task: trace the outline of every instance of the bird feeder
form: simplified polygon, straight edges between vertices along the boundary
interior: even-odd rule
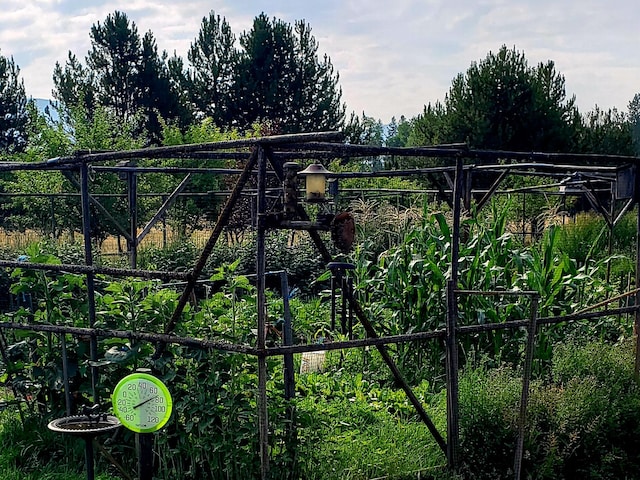
[[[312,203],[320,203],[325,201],[325,192],[327,180],[327,176],[332,173],[321,164],[317,162],[310,165],[305,169],[297,173],[300,176],[305,176],[306,182],[306,201]]]

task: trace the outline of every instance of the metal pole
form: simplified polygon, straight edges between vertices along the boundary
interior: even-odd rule
[[[459,249],[460,235],[461,201],[464,195],[464,175],[462,158],[458,158],[456,164],[456,170],[453,194],[453,223],[451,245],[451,278],[447,283],[447,321],[445,342],[446,354],[447,398],[447,458],[449,468],[455,471],[458,464],[459,422],[459,413],[458,390],[459,386],[458,367],[457,322],[458,312],[456,291],[458,276]]]
[[[283,341],[285,346],[289,346],[293,345],[293,340],[291,316],[289,301],[289,291],[287,273],[283,271],[280,274],[282,295],[283,299],[284,320],[283,331]],[[284,354],[284,373],[285,395],[285,399],[289,400],[295,397],[295,384],[294,361],[292,353]]]
[[[130,223],[130,232],[131,240],[129,243],[129,251],[130,265],[132,269],[136,269],[137,263],[137,249],[138,245],[137,226],[137,174],[131,171],[127,173],[128,187],[128,200]]]
[[[93,265],[90,222],[91,222],[89,189],[88,182],[88,166],[86,162],[81,163],[81,194],[83,226],[83,232],[85,256],[85,263],[88,267]],[[89,271],[86,275],[88,303],[89,327],[94,329],[96,318],[95,292],[94,277],[93,272]],[[97,367],[91,366],[91,372],[92,394],[94,403],[99,403],[97,396],[97,384],[98,374]],[[91,335],[90,342],[90,357],[93,362],[97,362],[97,339],[95,335]]]
[[[344,275],[340,280],[341,302],[341,330],[343,335],[347,335],[347,296],[346,292],[347,286],[347,281]]]
[[[515,480],[520,480],[521,474],[524,441],[524,437],[526,432],[526,420],[528,401],[531,374],[537,328],[538,306],[538,298],[533,296],[532,301],[530,319],[527,332],[527,340],[521,397],[518,427],[518,436],[516,448],[514,466]]]
[[[85,442],[85,465],[87,473],[87,480],[94,480],[95,476],[94,467],[94,458],[93,441],[93,437],[89,436],[84,438]]]
[[[267,374],[265,350],[266,346],[266,291],[265,277],[266,270],[265,247],[266,181],[266,156],[263,148],[258,146],[258,182],[257,205],[257,242],[256,263],[257,285],[258,331],[257,343],[258,357],[258,413],[261,474],[261,480],[268,480],[269,475],[268,424],[268,416],[266,386]]]
[[[635,377],[637,381],[640,381],[640,308],[640,289],[635,296],[635,305],[636,309],[634,315],[634,332],[636,344],[635,347]],[[635,284],[635,288],[638,289],[640,285],[640,202],[636,205],[637,211],[637,221],[636,244],[636,261]],[[636,195],[640,195],[639,186],[636,184]],[[638,177],[636,181],[638,184]]]
[[[138,449],[138,480],[153,480],[153,442],[154,438],[152,433],[140,433],[136,435],[136,445]]]
[[[68,369],[68,359],[66,339],[66,335],[67,334],[63,333],[60,335],[62,352],[61,351],[62,357],[63,381],[65,396],[65,407],[66,415],[69,416],[71,415],[71,396],[69,380]]]
[[[353,310],[351,306],[351,302],[349,301],[347,306],[348,308],[348,320],[349,340],[353,340]],[[353,278],[348,278],[347,287],[347,293],[350,300],[353,295]]]
[[[330,279],[331,297],[331,324],[330,328],[333,333],[335,331],[336,323],[336,279],[333,271]]]
[[[290,474],[286,477],[292,480],[296,478],[297,448],[296,412],[295,406],[292,402],[287,402],[286,407],[286,414],[287,422],[285,444],[289,454],[289,458],[292,459],[289,469]],[[291,315],[289,300],[289,290],[287,273],[283,270],[280,274],[282,295],[283,299],[284,320],[283,331],[283,342],[285,346],[289,346],[293,345],[293,337]],[[289,401],[295,398],[295,383],[294,360],[292,352],[283,354],[284,366],[284,388],[285,400]]]

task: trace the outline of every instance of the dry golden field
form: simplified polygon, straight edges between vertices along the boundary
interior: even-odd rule
[[[5,247],[15,251],[22,251],[30,244],[41,241],[45,238],[37,232],[30,230],[23,232],[10,232],[0,229],[0,248]],[[160,229],[154,229],[144,238],[138,248],[142,249],[153,246],[161,248],[165,245],[169,245],[178,240],[178,235],[168,229],[165,233]],[[120,236],[120,249],[118,245],[118,237],[114,236],[110,236],[100,244],[100,250],[102,254],[116,254],[126,250],[126,239]],[[191,235],[191,239],[197,247],[203,247],[207,240],[210,234],[210,230],[203,230],[195,232]],[[59,239],[57,239],[61,242],[82,244],[83,240],[83,234],[77,233],[73,235],[66,234]]]

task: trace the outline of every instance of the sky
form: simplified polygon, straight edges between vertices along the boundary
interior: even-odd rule
[[[307,21],[319,46],[319,55],[328,54],[338,74],[348,113],[363,114],[387,122],[393,117],[411,118],[421,113],[425,105],[444,100],[453,78],[504,45],[524,53],[530,67],[551,60],[564,77],[568,97],[575,95],[579,110],[584,113],[596,108],[626,110],[634,95],[640,92],[640,2],[629,0],[390,0],[254,0],[0,0],[0,55],[13,58],[20,70],[29,97],[51,99],[52,75],[56,62],[65,63],[69,50],[83,60],[90,47],[90,28],[116,10],[123,12],[136,24],[140,35],[151,29],[160,50],[186,58],[189,47],[198,33],[203,18],[213,11],[226,19],[236,37],[250,29],[253,19],[262,12],[292,24],[297,20]]]

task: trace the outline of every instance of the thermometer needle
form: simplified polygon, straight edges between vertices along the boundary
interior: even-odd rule
[[[152,397],[141,402],[136,405],[133,406],[133,409],[136,409],[157,398],[158,398],[158,395],[156,395]]]

